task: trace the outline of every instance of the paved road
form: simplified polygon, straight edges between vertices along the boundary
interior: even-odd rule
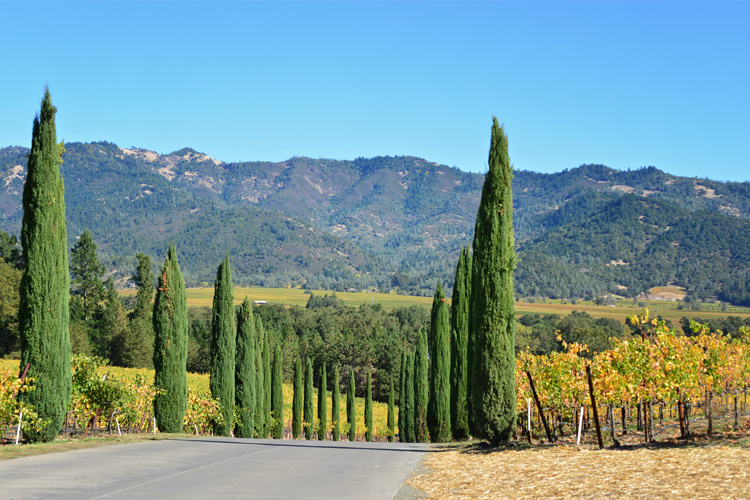
[[[170,499],[207,499],[240,498],[271,499],[392,499],[428,448],[422,444],[255,440],[249,439],[197,438],[147,442],[110,446],[23,458],[0,462],[0,499]]]

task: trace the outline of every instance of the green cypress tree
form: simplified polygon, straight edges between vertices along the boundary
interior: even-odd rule
[[[213,301],[212,320],[212,332],[210,378],[210,388],[212,397],[219,400],[223,422],[214,426],[214,434],[221,436],[229,436],[231,432],[235,398],[235,367],[236,345],[236,329],[233,296],[233,286],[228,255],[218,267]]]
[[[356,412],[355,389],[355,385],[353,367],[350,367],[349,375],[349,381],[347,395],[347,418],[349,425],[348,439],[352,442],[356,440]]]
[[[255,431],[255,437],[260,438],[266,438],[268,433],[264,434],[265,416],[264,412],[266,399],[265,394],[265,366],[263,360],[263,347],[265,343],[264,332],[262,328],[262,322],[259,321],[260,317],[255,315],[256,324],[255,329],[256,373],[256,388]]]
[[[366,379],[366,387],[365,410],[364,418],[365,422],[365,436],[367,442],[371,442],[373,434],[372,392],[371,375],[370,371],[368,368]]]
[[[399,399],[398,422],[398,426],[399,440],[402,442],[406,442],[404,418],[405,411],[406,387],[406,377],[407,355],[406,351],[402,350],[401,360],[399,382]]]
[[[339,385],[340,381],[339,369],[336,365],[334,372],[333,383],[332,406],[332,441],[339,441],[340,437],[340,389]]]
[[[272,435],[273,439],[283,439],[283,361],[280,343],[276,342],[274,350],[274,355],[272,377],[272,407],[271,411],[272,425]]]
[[[153,308],[153,326],[155,338],[153,362],[155,371],[155,387],[165,391],[154,398],[154,412],[158,428],[163,432],[176,433],[182,431],[187,402],[187,389],[186,374],[188,322],[187,315],[187,303],[183,278],[180,271],[175,247],[170,245],[158,281],[157,291]]]
[[[303,386],[304,388],[301,362],[298,356],[295,361],[293,386],[292,421],[292,435],[294,439],[298,438],[302,429],[303,397]]]
[[[394,384],[393,377],[391,377],[390,384],[388,402],[387,424],[388,428],[388,434],[387,438],[389,442],[393,442],[395,437],[395,422],[394,399]]]
[[[318,392],[318,440],[325,440],[327,425],[327,379],[326,366],[324,362],[322,367],[319,387]]]
[[[511,186],[512,170],[509,159],[507,137],[494,116],[488,165],[489,170],[485,178],[481,199],[477,215],[473,245],[473,260],[471,302],[473,346],[472,391],[472,407],[475,429],[479,437],[487,440],[493,445],[509,443],[516,424],[514,309],[513,271],[515,266]]]
[[[18,322],[21,351],[21,372],[30,364],[27,376],[35,379],[36,390],[21,394],[21,399],[35,408],[38,416],[49,422],[40,430],[28,429],[23,432],[31,442],[53,440],[60,431],[70,399],[72,382],[70,366],[71,347],[68,327],[70,280],[69,274],[63,181],[59,173],[62,149],[56,141],[55,114],[57,110],[52,104],[48,88],[46,88],[40,111],[33,123],[31,151],[28,157],[27,175],[23,193],[23,216],[21,234],[22,253],[26,268],[20,283]]]
[[[262,363],[264,375],[263,376],[263,394],[264,398],[262,402],[262,437],[267,438],[271,430],[271,367],[270,338],[266,333],[260,316],[256,314],[256,330],[260,331],[260,335],[263,340],[262,346]]]
[[[416,442],[415,423],[415,385],[414,372],[415,358],[414,354],[408,353],[406,359],[404,402],[403,404],[404,414],[404,442]]]
[[[428,422],[430,437],[433,442],[448,442],[451,438],[450,409],[450,335],[449,312],[442,285],[438,283],[433,301],[430,334],[432,339],[433,349],[430,359],[431,364],[430,391],[428,410]]]
[[[255,324],[251,303],[246,296],[237,314],[237,329],[235,375],[235,405],[238,411],[238,421],[234,432],[236,437],[245,438],[251,438],[254,434],[254,425],[257,387],[256,383]]]
[[[415,440],[418,442],[428,442],[427,410],[429,395],[428,373],[429,371],[428,344],[426,331],[423,327],[418,333],[417,344],[415,353],[414,374],[414,422]]]
[[[305,384],[304,413],[303,424],[305,437],[307,440],[311,440],[313,435],[314,417],[313,400],[313,370],[311,361],[309,357],[306,362]]]
[[[467,247],[461,250],[455,277],[451,309],[452,352],[451,357],[451,419],[453,438],[459,440],[469,439],[468,399],[468,349],[469,331],[468,327],[469,313],[469,304],[471,284],[471,256]]]
[[[270,353],[269,340],[267,337],[263,345],[264,386],[264,405],[263,410],[264,414],[263,437],[266,438],[271,431],[271,426],[272,422],[271,417],[272,380],[271,366],[272,362]]]

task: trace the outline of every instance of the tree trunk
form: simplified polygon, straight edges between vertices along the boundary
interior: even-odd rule
[[[615,426],[614,407],[611,403],[608,406],[608,411],[609,423],[611,431],[611,435],[614,446],[618,448],[621,446],[619,441],[617,440],[616,435]]]
[[[705,415],[707,419],[707,435],[710,436],[713,434],[713,424],[712,401],[712,391],[706,391],[705,396]]]

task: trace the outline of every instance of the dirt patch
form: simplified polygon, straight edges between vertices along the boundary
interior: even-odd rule
[[[617,190],[621,191],[625,193],[632,193],[635,191],[633,187],[625,185],[614,185],[610,187],[613,190]]]

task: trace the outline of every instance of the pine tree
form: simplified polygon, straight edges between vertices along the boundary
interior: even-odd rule
[[[93,325],[96,332],[95,354],[108,359],[114,366],[123,366],[123,350],[126,327],[126,315],[118,292],[113,279],[109,277],[104,283],[104,291],[101,302],[97,304],[93,316]]]
[[[372,392],[371,373],[368,368],[366,379],[365,415],[364,413],[365,427],[365,437],[367,442],[371,442],[373,433],[373,419],[372,396]]]
[[[325,440],[327,427],[327,379],[326,366],[324,362],[321,372],[320,384],[318,391],[318,440]]]
[[[404,411],[404,442],[416,442],[415,421],[415,381],[414,376],[415,358],[414,354],[408,353],[406,359],[405,382],[405,396],[403,405]]]
[[[311,361],[309,357],[306,362],[304,410],[304,417],[303,422],[305,438],[311,441],[313,434],[314,421],[313,402],[313,370]]]
[[[489,170],[485,178],[480,205],[478,210],[473,243],[473,259],[471,301],[471,323],[473,340],[472,397],[473,424],[478,436],[489,441],[493,445],[504,444],[510,441],[516,422],[514,308],[513,270],[515,266],[511,188],[512,170],[509,159],[507,137],[494,116],[493,122],[489,161]]]
[[[448,306],[442,286],[438,283],[433,301],[430,334],[432,340],[433,350],[430,359],[431,364],[430,391],[428,410],[428,423],[431,440],[435,442],[447,442],[451,440],[450,406],[450,330]]]
[[[471,286],[471,256],[467,248],[461,250],[455,277],[451,309],[452,350],[451,355],[451,419],[453,438],[459,440],[469,439],[468,399],[468,382],[469,368],[468,351],[469,331],[468,327],[469,315],[469,303]]]
[[[401,359],[399,383],[399,400],[398,423],[399,438],[400,442],[406,442],[405,427],[405,422],[404,417],[405,413],[406,385],[406,377],[407,355],[406,350],[402,351]]]
[[[417,344],[415,353],[414,372],[414,422],[415,440],[418,442],[428,442],[427,411],[429,396],[428,371],[429,373],[428,344],[426,331],[422,328],[418,333]]]
[[[218,267],[213,301],[212,320],[212,332],[210,378],[210,388],[212,397],[219,400],[223,420],[222,424],[214,424],[214,434],[221,436],[229,436],[232,430],[232,420],[234,412],[235,396],[235,367],[236,345],[236,329],[233,296],[233,287],[228,255]]]
[[[150,257],[142,253],[136,253],[137,264],[136,271],[132,278],[137,288],[135,309],[130,313],[128,325],[124,335],[122,350],[122,365],[126,367],[153,368],[153,358],[154,336],[152,315],[153,311],[154,289],[154,279]]]
[[[273,439],[283,439],[283,361],[280,343],[275,342],[272,378],[272,407],[271,411],[272,425],[272,435]]]
[[[263,325],[259,320],[259,316],[255,315],[256,324],[255,329],[256,372],[256,389],[255,428],[255,437],[260,438],[265,438],[269,435],[264,434],[265,418],[264,412],[266,399],[265,394],[265,366],[263,362],[263,347],[265,343],[263,328],[259,328]]]
[[[163,432],[182,432],[187,402],[187,392],[186,371],[188,322],[187,317],[187,305],[184,282],[180,271],[175,247],[170,245],[159,277],[153,312],[153,327],[155,334],[154,356],[153,361],[155,372],[155,387],[165,391],[154,398],[154,412],[158,428]]]
[[[355,389],[355,385],[353,368],[350,366],[349,377],[349,381],[347,395],[347,418],[349,425],[348,439],[352,442],[356,440],[356,412]]]
[[[336,365],[334,372],[332,402],[332,441],[339,441],[340,437],[340,389],[339,385],[340,381],[339,369]]]
[[[72,382],[70,366],[69,306],[70,278],[68,264],[67,240],[63,181],[59,173],[62,147],[56,143],[55,112],[48,89],[46,88],[40,111],[33,123],[31,151],[28,157],[27,175],[23,193],[23,216],[21,234],[22,255],[27,267],[20,283],[18,325],[21,350],[21,372],[29,365],[27,376],[35,379],[36,390],[21,394],[21,399],[35,408],[37,415],[48,422],[41,430],[27,429],[23,433],[32,442],[53,440],[60,431],[70,399]]]
[[[74,301],[79,302],[83,321],[87,323],[91,321],[97,304],[101,301],[105,292],[103,278],[106,270],[97,257],[97,247],[89,230],[85,230],[71,250],[70,254],[71,292]]]
[[[294,439],[298,438],[301,432],[302,428],[303,396],[303,386],[304,388],[301,362],[298,356],[295,361],[293,386],[292,421],[292,435]]]
[[[388,436],[387,438],[389,442],[393,442],[395,437],[395,422],[394,399],[394,384],[393,377],[391,377],[390,384],[388,402],[387,424],[388,428]]]
[[[236,320],[237,328],[235,374],[235,403],[238,413],[238,421],[234,431],[236,437],[243,438],[251,438],[254,434],[254,427],[257,385],[256,380],[255,327],[255,322],[251,304],[247,296],[238,310]]]

